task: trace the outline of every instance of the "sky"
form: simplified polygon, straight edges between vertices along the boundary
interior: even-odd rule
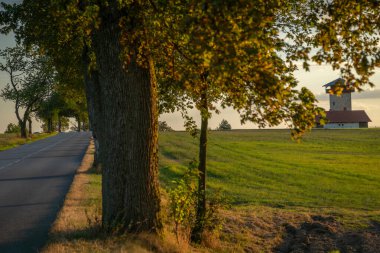
[[[317,97],[319,101],[319,105],[327,110],[329,109],[328,93],[326,94],[322,86],[327,83],[340,77],[339,72],[331,70],[331,66],[325,65],[312,65],[309,72],[302,70],[298,70],[295,75],[299,82],[300,87],[304,86],[311,90]],[[372,121],[369,123],[369,127],[380,127],[380,69],[378,67],[370,80],[375,84],[375,88],[364,87],[365,91],[360,93],[356,92],[352,94],[352,110],[365,110]],[[213,114],[208,126],[214,129],[218,126],[222,119],[226,119],[231,125],[233,129],[247,129],[256,128],[258,127],[251,123],[241,125],[239,115],[232,108],[222,109],[220,114]],[[0,99],[0,133],[3,133],[8,123],[16,123],[17,121],[14,111],[14,103]],[[183,130],[184,121],[181,117],[180,113],[174,113],[170,114],[164,114],[160,116],[160,120],[165,121],[175,130]],[[7,36],[0,34],[0,49],[7,47],[14,46],[15,42],[12,34]],[[5,72],[0,72],[0,90],[4,88],[9,81],[8,77]],[[192,110],[189,115],[193,116],[197,123],[200,124],[200,117],[198,111]],[[41,123],[35,122],[33,131],[41,131],[40,127]],[[280,125],[279,128],[285,127],[284,125]]]

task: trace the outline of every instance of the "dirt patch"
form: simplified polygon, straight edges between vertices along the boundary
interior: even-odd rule
[[[292,212],[288,210],[284,210],[266,207],[258,207],[251,210],[231,210],[223,212],[225,222],[223,230],[221,234],[221,242],[226,250],[226,252],[245,252],[249,253],[264,252],[289,253],[328,253],[332,252],[337,253],[380,253],[380,223],[373,221],[367,228],[353,231],[347,229],[332,216],[326,215],[314,215],[304,212]]]
[[[283,238],[283,242],[274,249],[275,252],[282,253],[296,253],[300,252],[316,253],[331,252],[352,253],[356,252],[369,253],[378,253],[380,249],[380,233],[376,222],[371,226],[364,230],[360,231],[346,231],[340,223],[330,216],[325,217],[321,216],[311,216],[312,220],[301,224],[300,226],[295,226],[289,223],[284,225],[286,232]]]
[[[249,253],[258,252],[273,252],[273,248],[280,244],[282,241],[282,236],[285,229],[282,225],[290,222],[293,224],[299,224],[304,221],[307,221],[311,218],[306,214],[293,212],[289,212],[279,209],[263,207],[259,207],[248,210],[232,210],[223,212],[222,215],[225,221],[223,230],[221,234],[221,240],[228,252],[245,252]]]

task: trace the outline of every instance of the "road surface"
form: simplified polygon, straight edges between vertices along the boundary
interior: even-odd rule
[[[90,136],[89,132],[73,133],[64,133],[12,149],[0,152],[0,253],[15,252],[36,252],[43,246],[46,241],[49,230],[55,219],[73,179],[76,170],[80,164],[83,156],[89,143]]]

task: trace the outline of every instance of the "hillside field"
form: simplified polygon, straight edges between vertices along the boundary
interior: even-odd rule
[[[372,219],[380,220],[380,129],[329,130],[316,129],[306,134],[300,143],[293,141],[288,130],[248,130],[222,131],[210,131],[208,145],[208,185],[210,189],[221,188],[234,207],[238,208],[263,206],[286,209],[329,210],[333,212],[348,212],[360,213]],[[192,159],[197,157],[197,139],[192,138],[187,132],[166,132],[160,134],[159,140],[160,160],[160,178],[165,188],[170,186],[171,180],[181,174]]]

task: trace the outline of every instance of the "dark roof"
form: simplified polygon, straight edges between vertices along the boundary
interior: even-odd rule
[[[367,122],[371,122],[371,120],[368,116],[364,110],[356,110],[354,111],[327,111],[326,113],[326,117],[328,120],[327,124],[328,123],[352,123]],[[317,123],[319,123],[319,117],[316,118]]]
[[[341,85],[345,85],[346,81],[346,80],[342,78],[339,78],[335,80],[328,83],[322,86],[325,87],[329,87],[333,86],[337,83],[340,83]]]

